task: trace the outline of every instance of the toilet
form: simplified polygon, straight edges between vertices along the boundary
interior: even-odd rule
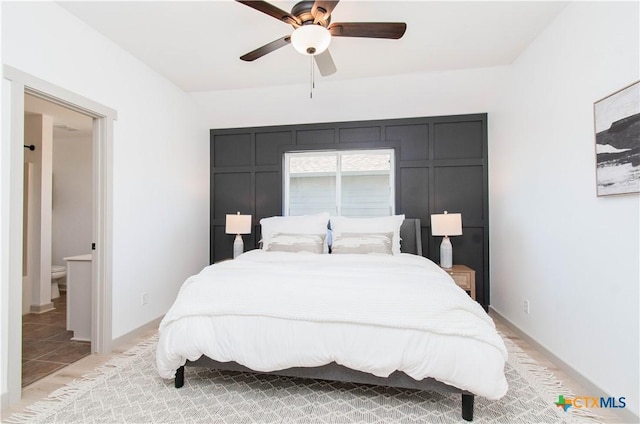
[[[59,298],[60,292],[58,281],[59,280],[66,276],[66,267],[62,265],[51,265],[51,299]]]

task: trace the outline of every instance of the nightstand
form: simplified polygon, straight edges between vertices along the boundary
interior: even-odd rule
[[[475,300],[476,298],[475,270],[463,265],[453,265],[453,267],[448,269],[443,269],[450,274],[456,284],[470,294],[471,298]]]

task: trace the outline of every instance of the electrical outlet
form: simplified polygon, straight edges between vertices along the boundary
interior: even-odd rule
[[[525,299],[523,305],[523,307],[525,314],[529,314],[530,312],[530,304],[529,300]]]
[[[143,306],[148,304],[148,293],[145,292],[141,294],[141,305],[143,305]]]

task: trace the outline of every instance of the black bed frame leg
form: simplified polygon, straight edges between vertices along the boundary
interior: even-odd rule
[[[467,421],[473,421],[474,407],[474,395],[462,394],[462,418]]]
[[[181,367],[177,369],[175,377],[175,388],[179,388],[183,387],[184,383],[184,366],[181,366]]]

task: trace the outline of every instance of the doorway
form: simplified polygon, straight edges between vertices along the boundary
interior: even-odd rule
[[[74,362],[91,353],[91,292],[92,284],[90,272],[78,273],[79,266],[89,271],[91,266],[92,220],[93,214],[92,169],[93,121],[91,117],[30,94],[25,94],[23,231],[22,387],[26,386]],[[74,284],[68,284],[69,268],[73,268]],[[85,257],[86,261],[75,261],[76,257]]]
[[[113,123],[117,116],[116,111],[94,101],[4,64],[2,87],[2,139],[0,155],[2,163],[2,192],[3,218],[1,222],[2,246],[3,253],[0,265],[0,277],[2,281],[2,292],[0,310],[2,314],[0,321],[7,336],[0,339],[0,352],[6,359],[2,364],[2,372],[6,377],[7,391],[2,398],[2,405],[18,402],[21,398],[22,302],[22,253],[24,153],[24,99],[26,94],[51,102],[91,117],[92,121],[93,207],[92,229],[93,257],[91,268],[93,285],[91,291],[91,353],[107,353],[111,352],[112,332],[111,277],[112,215],[112,145]]]

